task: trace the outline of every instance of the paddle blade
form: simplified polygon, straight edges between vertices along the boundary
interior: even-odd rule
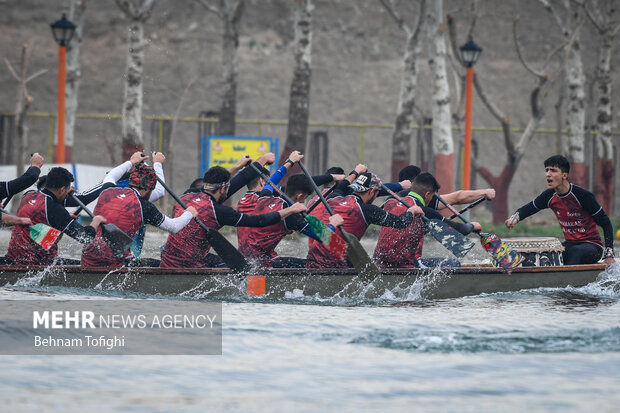
[[[131,246],[134,240],[130,237],[114,224],[102,224],[102,236],[107,245],[111,249],[115,256],[119,258],[123,257],[126,252]]]
[[[207,241],[225,263],[230,268],[236,272],[247,272],[251,267],[246,258],[221,234],[216,230],[204,226]]]
[[[497,267],[504,268],[509,275],[525,258],[518,252],[511,249],[494,234],[482,233],[480,235],[480,241],[484,249],[491,254],[493,264]]]
[[[344,260],[347,252],[347,243],[320,220],[316,217],[308,215],[305,218],[313,232],[317,235],[322,243],[335,255],[341,260]]]
[[[54,243],[58,238],[62,232],[62,231],[56,229],[46,225],[42,223],[38,223],[29,227],[30,229],[30,236],[32,240],[46,250],[49,250]]]
[[[145,232],[145,226],[143,225],[138,231],[134,237],[133,236],[133,240],[132,244],[130,248],[134,257],[139,257],[141,254],[142,249],[144,240]]]
[[[426,219],[426,225],[430,234],[431,235],[458,258],[462,258],[474,247],[475,242],[465,236],[452,227],[445,223],[434,219]]]
[[[365,283],[369,283],[381,275],[381,272],[374,262],[370,258],[358,239],[354,236],[341,229],[344,240],[348,243],[347,254],[358,273],[360,280]]]

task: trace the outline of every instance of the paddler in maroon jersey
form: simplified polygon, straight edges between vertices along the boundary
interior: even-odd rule
[[[153,168],[144,163],[137,163],[133,167],[129,177],[128,188],[114,187],[104,190],[100,195],[94,213],[105,217],[108,223],[115,225],[130,237],[134,237],[137,232],[143,224],[149,224],[172,233],[180,232],[197,214],[196,208],[189,207],[175,218],[170,218],[164,215],[148,200],[156,186],[157,176]],[[99,229],[94,241],[85,248],[82,253],[81,266],[86,267],[120,267],[131,263],[133,258],[129,250],[124,257],[117,258],[105,242]]]
[[[505,221],[505,225],[511,229],[519,222],[543,209],[549,208],[555,213],[565,238],[564,243],[563,261],[565,265],[589,264],[596,263],[602,258],[607,265],[615,263],[613,244],[613,230],[610,220],[592,193],[568,181],[570,169],[570,163],[566,158],[560,155],[556,155],[544,160],[547,189],[531,202],[521,207],[509,218]],[[604,246],[598,230],[598,226],[602,227],[605,241]]]
[[[281,210],[259,215],[243,214],[221,203],[257,176],[256,170],[247,166],[232,178],[229,171],[219,166],[214,166],[207,171],[204,176],[204,185],[202,191],[185,193],[181,198],[186,204],[194,207],[198,210],[200,220],[209,228],[218,229],[225,225],[234,226],[241,226],[262,227],[275,224],[292,214],[306,211],[305,205],[298,203]],[[207,241],[205,231],[193,222],[177,234],[170,234],[161,255],[161,267],[191,268],[214,267],[222,266],[223,262],[220,257],[209,253],[211,247]],[[178,204],[173,211],[174,217],[182,211]],[[260,169],[265,163],[255,162],[254,166]],[[247,163],[252,162],[251,158],[247,156]]]

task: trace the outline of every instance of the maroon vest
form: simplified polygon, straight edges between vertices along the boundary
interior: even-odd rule
[[[264,266],[271,266],[270,259],[279,257],[275,251],[277,244],[288,234],[293,232],[286,229],[286,226],[283,220],[275,224],[265,227],[258,228],[252,227],[248,227],[248,236],[243,245],[240,240],[239,250],[250,259],[257,260]],[[259,197],[253,214],[258,215],[283,210],[286,206],[284,200],[278,197]]]
[[[8,249],[6,256],[12,260],[14,264],[27,265],[49,265],[57,255],[58,246],[57,245],[58,239],[47,251],[33,241],[30,237],[30,230],[29,226],[17,225],[13,227]],[[53,200],[43,193],[36,191],[32,191],[24,194],[17,212],[17,216],[30,218],[33,225],[41,223],[49,225],[47,217],[47,202],[53,202]]]
[[[375,249],[373,258],[377,264],[382,267],[403,268],[414,267],[417,256],[418,248],[421,250],[421,243],[424,237],[424,227],[421,218],[415,218],[409,226],[403,229],[399,229],[387,227],[381,227],[377,244]],[[387,212],[396,215],[401,215],[406,212],[408,208],[395,199],[390,199],[384,204],[383,209]],[[410,205],[414,205],[415,201],[413,197],[408,196],[403,199]]]
[[[200,268],[205,266],[205,260],[211,247],[207,241],[206,232],[197,224],[195,220],[191,220],[182,230],[175,234],[169,234],[167,241],[161,255],[160,267],[185,268]],[[217,229],[221,228],[217,222],[213,206],[213,201],[211,197],[205,193],[189,193],[182,196],[181,199],[188,207],[192,206],[198,211],[198,218],[209,228]],[[184,209],[177,204],[173,210],[173,217],[175,218],[183,214]]]
[[[97,204],[93,212],[96,215],[103,215],[106,219],[106,223],[115,225],[129,236],[133,237],[142,225],[143,221],[142,209],[138,194],[132,188],[124,188],[114,187],[104,190],[99,196]],[[124,265],[124,258],[117,258],[102,238],[101,227],[99,227],[94,241],[83,248],[81,260],[82,267],[120,267]],[[132,255],[129,251],[124,255],[128,257]]]
[[[583,209],[572,191],[572,184],[571,191],[567,194],[561,197],[555,193],[549,202],[549,206],[555,213],[564,235],[565,240],[569,242],[590,242],[603,247],[597,225],[589,212]]]
[[[249,191],[243,196],[238,203],[236,208],[239,213],[246,214],[253,214],[259,197],[256,192]],[[248,238],[251,228],[247,227],[237,227],[237,231],[238,243],[239,251],[245,256],[249,256],[250,252],[247,247],[248,243]]]
[[[343,229],[359,239],[363,236],[368,226],[365,220],[360,206],[361,200],[353,195],[332,198],[327,201],[334,213],[342,216],[344,220]],[[349,266],[346,261],[340,261],[324,244],[311,239],[307,259],[307,268],[345,268]],[[329,213],[324,213],[321,219],[325,224],[329,224]]]

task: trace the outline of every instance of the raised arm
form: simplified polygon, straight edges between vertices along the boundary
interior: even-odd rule
[[[487,189],[471,190],[461,190],[450,193],[441,196],[451,205],[456,205],[470,203],[484,197],[489,200],[493,200],[495,197],[495,190],[492,188],[485,188]],[[437,209],[442,209],[447,207],[442,203],[437,203]]]

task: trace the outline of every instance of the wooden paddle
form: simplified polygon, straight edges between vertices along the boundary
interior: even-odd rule
[[[472,208],[476,206],[482,202],[486,200],[485,196],[469,204],[465,207],[458,211],[458,214],[462,214]],[[453,213],[448,219],[451,220],[457,217],[457,216],[458,215]]]
[[[251,266],[245,257],[221,234],[216,230],[208,227],[197,217],[193,218],[199,226],[205,231],[206,235],[207,241],[227,265],[236,272],[243,273],[248,272]],[[187,208],[186,204],[171,190],[163,180],[157,177],[158,181],[163,187],[175,200],[180,205],[185,209]]]
[[[446,248],[458,258],[462,258],[474,247],[475,243],[463,235],[454,228],[443,222],[435,219],[430,219],[422,215],[420,217],[426,225],[430,234]],[[408,208],[412,206],[383,184],[381,184],[383,189],[389,193],[389,194]]]
[[[120,258],[124,256],[126,252],[130,247],[133,241],[134,240],[114,224],[101,223],[102,233],[102,237],[108,246],[112,251],[116,257]],[[74,201],[93,219],[94,215],[75,194],[71,194]]]
[[[61,231],[42,223],[40,223],[29,226],[30,230],[29,236],[35,243],[39,245],[46,250],[49,250],[63,232]],[[0,212],[8,215],[15,216],[6,210],[0,207]]]
[[[351,262],[358,272],[359,278],[365,283],[369,283],[381,275],[381,271],[370,258],[357,238],[350,234],[340,227],[339,228],[343,238],[348,245],[347,254]],[[298,163],[304,173],[308,178],[314,190],[330,215],[334,215],[333,211],[327,202],[325,198],[307,170],[301,161]]]
[[[525,258],[518,252],[512,249],[494,234],[487,233],[483,233],[479,231],[474,231],[479,235],[482,246],[491,255],[494,265],[498,267],[502,267],[509,275]],[[438,199],[454,214],[465,223],[471,223],[464,217],[453,207],[439,195],[437,194]]]
[[[345,257],[347,248],[347,245],[344,240],[317,218],[306,214],[307,213],[301,213],[312,230],[319,237],[321,242],[342,261]],[[258,173],[261,178],[271,185],[276,192],[285,199],[286,202],[291,206],[294,202],[272,182],[269,177],[253,164],[249,165]]]

